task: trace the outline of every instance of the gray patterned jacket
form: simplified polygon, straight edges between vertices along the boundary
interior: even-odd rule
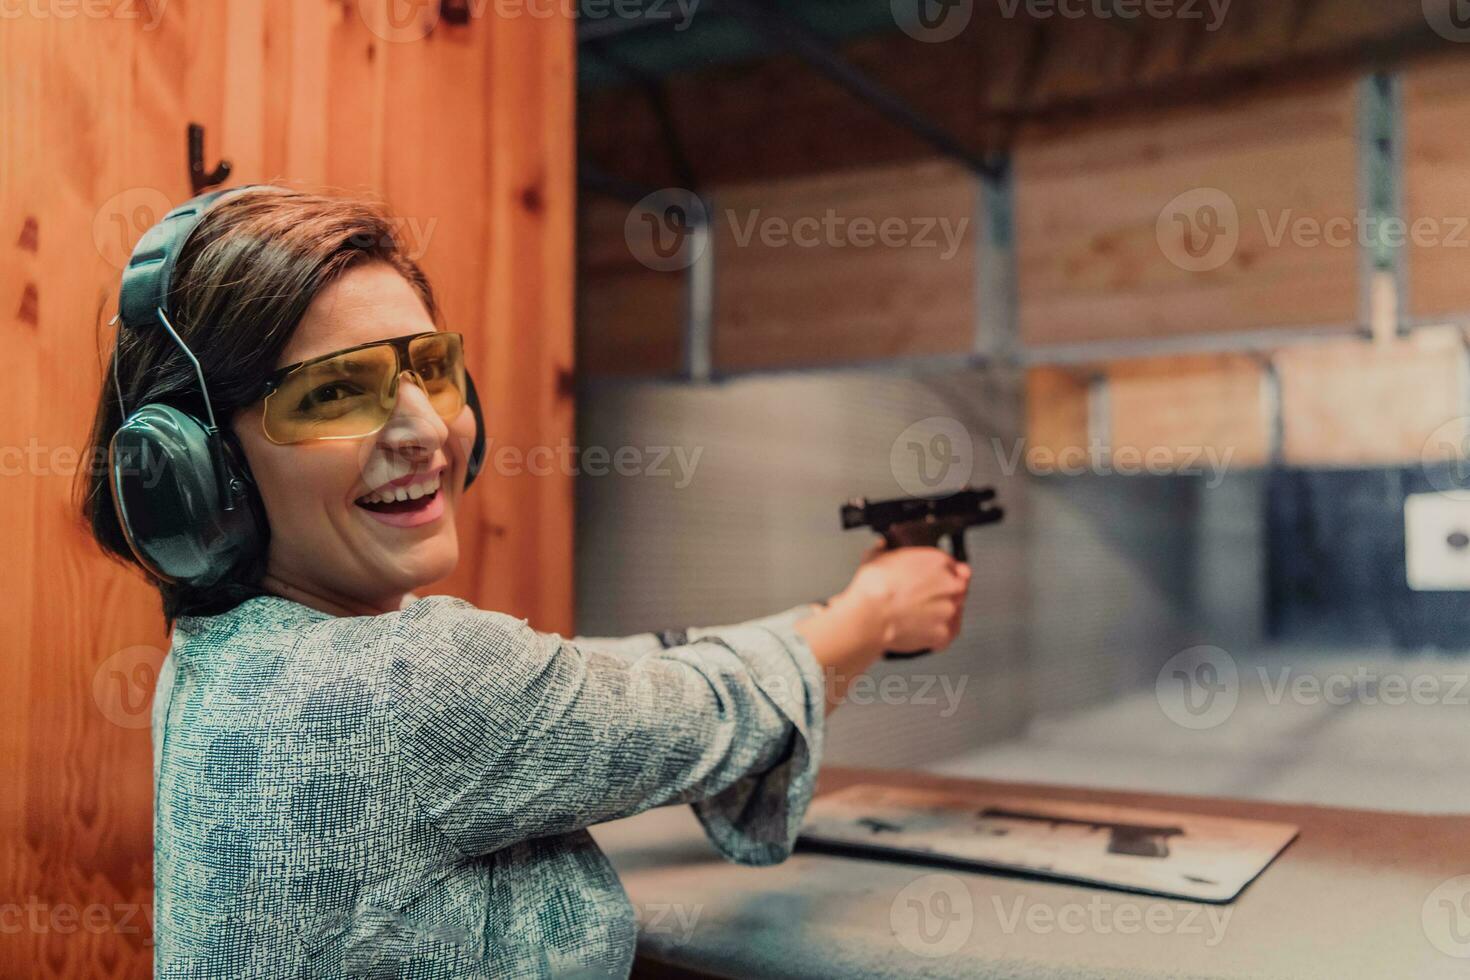
[[[337,618],[280,597],[256,597],[218,616],[179,618],[153,705],[156,975],[162,977],[370,977],[429,978],[627,976],[636,938],[635,914],[614,872],[584,828],[664,804],[691,803],[714,845],[729,859],[748,864],[778,863],[789,854],[813,789],[823,738],[824,681],[809,647],[791,627],[808,606],[759,621],[668,636],[568,640],[449,596],[426,597],[393,614]]]

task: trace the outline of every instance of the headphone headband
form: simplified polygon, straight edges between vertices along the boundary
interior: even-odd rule
[[[171,210],[145,233],[134,248],[123,272],[119,297],[119,315],[125,328],[137,331],[157,322],[156,311],[170,312],[168,302],[174,271],[179,257],[191,234],[212,206],[224,197],[268,185],[246,185],[241,187],[214,191],[198,196]]]

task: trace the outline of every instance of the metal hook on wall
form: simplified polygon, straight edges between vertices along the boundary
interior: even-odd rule
[[[193,195],[197,196],[208,188],[222,183],[228,179],[232,171],[232,165],[228,160],[222,160],[210,171],[205,171],[204,160],[204,125],[191,122],[188,126],[188,162],[190,179]]]
[[[472,13],[471,9],[467,0],[440,0],[440,17],[445,23],[455,26],[463,26],[469,23]]]

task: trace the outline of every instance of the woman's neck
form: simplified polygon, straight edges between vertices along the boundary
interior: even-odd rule
[[[367,602],[333,594],[316,587],[306,587],[292,584],[267,572],[262,578],[261,585],[268,592],[331,615],[344,617],[377,615],[398,610],[417,599],[412,592],[386,598],[378,602]]]

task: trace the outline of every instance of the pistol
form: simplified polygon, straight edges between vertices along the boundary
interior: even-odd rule
[[[841,506],[841,518],[843,529],[868,527],[880,534],[889,548],[912,546],[937,546],[942,539],[947,538],[950,552],[957,561],[968,562],[964,534],[969,527],[997,523],[1004,518],[1004,509],[995,503],[996,494],[992,487],[965,489],[949,495],[872,501],[860,497]],[[890,651],[884,655],[890,659],[904,659],[923,655],[931,651],[922,650],[906,653]]]

